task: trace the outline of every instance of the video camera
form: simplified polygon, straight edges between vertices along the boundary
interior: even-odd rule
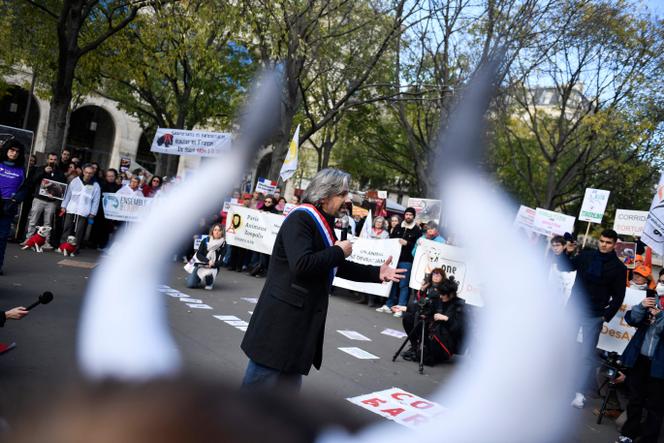
[[[602,369],[605,373],[610,383],[614,382],[619,376],[620,372],[625,371],[619,359],[620,355],[616,352],[604,352],[600,354],[602,361]]]

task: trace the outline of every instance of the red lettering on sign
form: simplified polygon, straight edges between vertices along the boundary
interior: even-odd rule
[[[403,419],[403,422],[412,423],[412,424],[417,426],[426,423],[428,420],[428,418],[422,415],[417,414],[410,417]]]
[[[419,409],[426,409],[434,407],[435,405],[427,401],[419,400],[421,401],[416,401],[410,404],[413,407]]]
[[[371,399],[363,400],[362,403],[370,406],[377,407],[382,403],[386,403],[386,401],[379,398],[373,398]]]
[[[397,400],[401,400],[401,397],[413,397],[413,395],[405,392],[398,392],[393,394],[392,393],[392,397]]]
[[[384,412],[394,417],[406,411],[402,408],[396,408],[394,409],[389,409],[381,410],[381,412]]]

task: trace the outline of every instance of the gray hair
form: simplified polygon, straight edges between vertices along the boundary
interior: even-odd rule
[[[381,216],[378,216],[373,220],[374,226],[377,221],[380,221],[382,230],[387,228],[387,222],[385,218]]]
[[[349,191],[350,179],[350,174],[335,168],[328,168],[320,171],[316,174],[307,187],[302,197],[302,203],[316,204],[325,198],[331,197],[345,193]]]

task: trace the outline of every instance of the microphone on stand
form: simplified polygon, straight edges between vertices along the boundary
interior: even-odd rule
[[[26,308],[29,311],[40,304],[46,304],[50,303],[53,299],[54,297],[52,292],[48,291],[46,291],[38,297],[38,300]]]

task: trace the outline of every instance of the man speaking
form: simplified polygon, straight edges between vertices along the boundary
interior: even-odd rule
[[[298,390],[301,385],[302,375],[307,375],[312,364],[320,370],[329,290],[335,275],[351,280],[369,282],[396,282],[403,278],[404,269],[390,269],[391,256],[381,267],[357,264],[344,259],[352,254],[352,244],[346,240],[338,241],[333,230],[334,219],[348,198],[350,174],[331,168],[319,171],[304,192],[302,205],[291,211],[278,232],[271,256],[266,281],[243,340],[241,347],[250,360],[243,381],[245,387],[262,387],[289,386]]]

